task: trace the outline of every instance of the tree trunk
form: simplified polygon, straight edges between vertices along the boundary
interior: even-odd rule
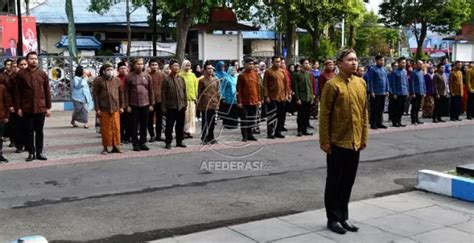
[[[130,19],[130,14],[131,16],[130,9],[130,0],[126,0],[126,12],[127,30],[127,49],[126,56],[128,57],[130,56],[131,48],[131,39],[132,33]]]
[[[293,63],[295,58],[295,50],[296,30],[296,25],[292,22],[290,18],[286,17],[286,31],[285,46],[287,50],[287,58],[286,56],[287,63]]]
[[[356,31],[356,30],[355,26],[351,24],[349,27],[349,45],[351,48],[355,48],[354,47],[356,43],[356,38],[355,40],[356,33],[355,35]]]
[[[153,15],[152,24],[152,29],[153,27],[152,34],[153,53],[153,56],[157,57],[157,49],[156,45],[157,39],[157,20],[156,22],[157,14],[157,0],[152,0],[152,17]]]
[[[320,38],[321,36],[319,32],[317,31],[315,31],[311,33],[312,38],[313,52],[313,59],[314,57],[317,61],[320,57],[320,43],[321,39]]]
[[[424,49],[423,45],[427,35],[427,24],[426,22],[422,22],[421,25],[420,35],[417,41],[417,47],[416,58],[417,60],[420,59],[424,58],[425,54],[424,53]]]
[[[177,46],[176,49],[176,58],[180,64],[185,58],[185,54],[187,39],[188,32],[190,27],[192,23],[192,18],[188,17],[187,13],[190,9],[183,9],[177,14],[176,33]]]
[[[65,9],[68,21],[68,47],[69,55],[72,57],[77,59],[77,46],[75,28],[74,15],[73,11],[72,0],[66,0]]]

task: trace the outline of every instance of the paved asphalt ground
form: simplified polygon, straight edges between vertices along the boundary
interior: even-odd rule
[[[186,142],[191,146],[186,149],[163,150],[159,144],[152,144],[152,151],[137,153],[130,151],[120,155],[106,156],[99,155],[100,141],[92,130],[66,128],[68,113],[56,113],[47,123],[46,133],[48,162],[23,163],[25,154],[17,155],[8,150],[6,154],[14,162],[0,167],[0,243],[27,235],[41,234],[51,241],[100,241],[123,242],[152,240],[245,222],[322,208],[326,168],[325,159],[318,147],[317,136],[299,138],[294,136],[294,117],[288,118],[289,136],[286,140],[260,140],[256,143],[246,144],[234,141],[239,137],[238,131],[225,131],[219,136],[221,143],[215,147],[200,146],[196,140]],[[457,123],[433,124],[429,123],[419,126],[410,126],[404,129],[390,128],[386,130],[371,131],[369,147],[362,155],[357,178],[352,197],[354,201],[411,191],[416,181],[416,171],[420,169],[445,170],[453,169],[456,165],[474,162],[474,122],[465,120]],[[208,167],[219,161],[248,162],[258,162],[260,170],[223,171]]]

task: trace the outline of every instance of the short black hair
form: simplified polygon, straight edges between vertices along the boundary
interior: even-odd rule
[[[456,65],[462,62],[458,61],[455,61],[454,65]]]
[[[391,66],[393,67],[397,64],[399,63],[397,62],[392,62]]]
[[[159,64],[159,63],[158,59],[154,58],[153,58],[149,60],[149,65],[153,63],[155,63]]]
[[[277,59],[281,59],[281,57],[279,56],[273,56],[272,58],[272,62],[273,62]]]
[[[169,66],[173,65],[174,64],[179,62],[175,59],[171,59],[169,62]]]
[[[377,55],[376,57],[375,55],[375,60],[377,61],[385,57],[381,55]]]
[[[354,49],[350,48],[346,48],[342,50],[337,54],[337,58],[336,61],[338,62],[342,62],[343,58],[347,56],[352,53],[355,53],[356,55],[356,51]]]
[[[403,57],[399,57],[397,61],[399,63],[400,63],[404,60],[406,60],[406,58],[402,56]]]
[[[8,62],[13,62],[13,60],[11,59],[6,59],[4,62],[4,66],[6,66]]]
[[[11,41],[15,41],[13,42],[17,43],[17,40],[14,38],[10,38],[9,41],[10,42]]]
[[[26,60],[26,58],[24,57],[18,57],[16,61],[16,62],[18,66],[21,62],[22,61]]]
[[[84,70],[82,66],[78,66],[75,71],[75,76],[80,77],[82,77],[84,73]]]
[[[30,52],[26,55],[26,59],[28,59],[31,55],[35,55],[38,56],[37,52],[33,51],[31,52]]]
[[[205,62],[203,66],[205,70],[206,68],[207,70],[207,66],[210,66],[208,65],[213,66],[212,62],[208,60],[208,61]]]
[[[300,64],[303,65],[305,61],[309,61],[309,59],[307,58],[301,58],[300,60]]]
[[[124,62],[119,62],[117,66],[117,69],[119,69],[124,66],[126,66],[128,65]]]

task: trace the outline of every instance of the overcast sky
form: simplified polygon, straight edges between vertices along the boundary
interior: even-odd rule
[[[369,0],[369,4],[366,4],[368,10],[371,11],[371,10],[375,12],[377,14],[378,14],[379,8],[379,6],[382,2],[382,0]]]

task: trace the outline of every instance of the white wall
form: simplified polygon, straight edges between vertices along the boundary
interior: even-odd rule
[[[67,35],[67,31],[65,28],[54,26],[40,26],[40,31],[39,35],[41,50],[45,50],[49,53],[61,53],[63,50],[56,48],[55,44],[60,40],[63,35]]]
[[[251,43],[251,49],[252,53],[256,53],[267,52],[273,53],[274,51],[275,41],[273,40],[252,40]]]
[[[474,61],[474,43],[464,43],[462,44],[458,42],[459,43],[454,44],[454,50],[453,61],[460,61],[467,62]]]
[[[199,33],[198,39],[199,45],[199,60],[243,60],[243,39],[241,34],[235,35],[219,35],[203,33]]]

